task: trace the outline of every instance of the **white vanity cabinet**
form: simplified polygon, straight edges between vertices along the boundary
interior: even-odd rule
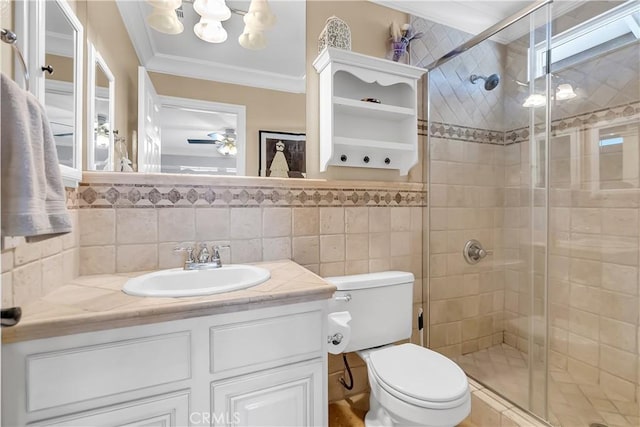
[[[329,47],[322,51],[313,64],[319,74],[320,170],[325,171],[329,165],[389,169],[399,169],[401,175],[406,175],[411,167],[418,162],[417,118],[418,80],[427,70],[387,60]]]
[[[3,425],[74,426],[321,426],[327,424],[326,300],[215,315],[6,344],[2,347],[2,407]]]

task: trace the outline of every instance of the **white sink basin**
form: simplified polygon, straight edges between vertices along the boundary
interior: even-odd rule
[[[226,265],[220,268],[207,270],[185,270],[180,268],[158,271],[127,280],[122,290],[129,295],[152,297],[182,297],[201,296],[227,292],[252,287],[267,281],[270,277],[270,272],[263,268],[247,265]]]

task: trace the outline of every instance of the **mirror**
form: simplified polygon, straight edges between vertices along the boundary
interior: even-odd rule
[[[115,77],[100,54],[90,42],[88,49],[88,64],[87,87],[88,92],[87,109],[87,162],[86,166],[87,170],[106,171],[114,171],[114,131],[115,95]]]
[[[50,122],[55,141],[63,178],[66,185],[75,185],[81,176],[82,106],[82,76],[83,60],[82,56],[83,28],[67,2],[63,0],[37,2],[33,6],[34,12],[40,4],[45,15],[44,48],[41,61],[34,67],[43,74],[44,84],[36,85],[35,90],[41,94]]]
[[[151,28],[149,18],[154,10],[150,2],[119,0],[115,2],[86,1],[89,39],[110,39],[110,43],[100,44],[100,51],[112,67],[118,84],[130,84],[132,75],[137,89],[124,94],[129,100],[116,99],[118,109],[124,102],[129,105],[128,116],[138,118],[124,125],[117,110],[115,127],[128,142],[132,166],[139,172],[203,173],[210,174],[259,176],[259,130],[268,130],[303,134],[306,129],[305,75],[306,71],[306,1],[269,1],[270,8],[277,17],[277,24],[265,33],[267,43],[265,49],[251,50],[240,47],[238,39],[244,28],[243,15],[234,13],[222,24],[228,35],[224,43],[207,43],[194,34],[194,27],[201,17],[195,12],[193,3],[185,0],[176,15],[184,30],[178,34],[166,34]],[[250,0],[227,0],[226,4],[233,9],[248,11]],[[138,64],[123,63],[123,49],[133,51]],[[116,157],[114,170],[122,170]]]

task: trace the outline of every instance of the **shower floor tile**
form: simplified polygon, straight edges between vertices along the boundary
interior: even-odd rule
[[[640,409],[637,402],[621,401],[612,398],[596,385],[581,384],[567,371],[551,369],[548,387],[549,420],[553,425],[563,427],[587,427],[592,423],[597,422],[610,426],[638,427],[640,419]],[[504,343],[480,351],[453,358],[464,370],[469,375],[503,396],[508,396],[511,401],[524,408],[529,408],[529,382],[528,355]],[[544,384],[542,378],[535,380],[534,389],[541,390]],[[534,402],[534,407],[542,406]],[[542,372],[541,365],[538,372]]]

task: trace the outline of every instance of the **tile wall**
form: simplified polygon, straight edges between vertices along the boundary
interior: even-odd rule
[[[244,263],[290,258],[323,277],[391,270],[411,271],[415,276],[414,313],[422,306],[422,215],[426,197],[423,184],[298,180],[267,180],[243,179],[226,182],[222,179],[199,179],[199,186],[188,185],[188,177],[162,177],[167,182],[141,183],[139,175],[87,173],[80,189],[79,205],[80,245],[80,274],[86,275],[179,267],[184,261],[184,254],[174,252],[174,247],[203,242],[210,244],[231,244],[231,250],[222,250],[223,262]],[[333,401],[368,390],[367,368],[357,355],[349,354],[356,387],[347,392],[338,381],[346,375],[341,356],[331,356],[329,362],[329,400]],[[413,342],[420,342],[414,321]]]
[[[539,168],[545,146],[531,159],[529,122],[531,111],[520,107],[526,95],[515,81],[526,81],[526,57],[528,41],[520,38],[505,47],[489,41],[472,50],[458,62],[450,61],[430,76],[432,123],[421,122],[421,128],[431,135],[430,234],[429,287],[423,298],[430,309],[430,346],[454,357],[492,344],[477,330],[476,320],[468,310],[476,295],[474,281],[465,281],[465,275],[481,275],[478,311],[482,317],[482,279],[484,274],[485,311],[489,310],[489,295],[495,295],[492,315],[495,341],[506,343],[526,353],[533,350],[536,362],[544,358],[545,318],[546,185],[543,168]],[[598,385],[608,396],[623,401],[635,401],[639,391],[638,323],[639,183],[637,144],[640,89],[636,44],[560,71],[552,80],[568,79],[578,91],[578,99],[553,103],[550,171],[549,274],[550,364],[553,371],[567,373],[581,386]],[[412,45],[412,64],[425,65],[468,38],[468,34],[414,17],[412,23],[427,36]],[[592,2],[553,21],[555,34],[612,7],[604,2]],[[494,250],[494,255],[481,263],[482,267],[465,266],[460,253],[465,238],[477,238]],[[467,75],[500,73],[503,92],[487,92],[469,83]],[[600,127],[610,133],[626,135],[624,148],[594,146]],[[544,111],[534,111],[534,121],[544,124]],[[544,126],[537,126],[534,132],[544,133]],[[488,319],[483,333],[489,334]],[[465,234],[457,242],[456,233]],[[540,173],[531,174],[534,165]]]
[[[7,237],[2,239],[1,264],[2,299],[1,306],[5,307],[20,306],[33,301],[78,276],[79,272],[79,244],[77,202],[77,194],[75,189],[67,189],[67,206],[70,211],[74,232],[35,243],[27,243],[23,237]]]

